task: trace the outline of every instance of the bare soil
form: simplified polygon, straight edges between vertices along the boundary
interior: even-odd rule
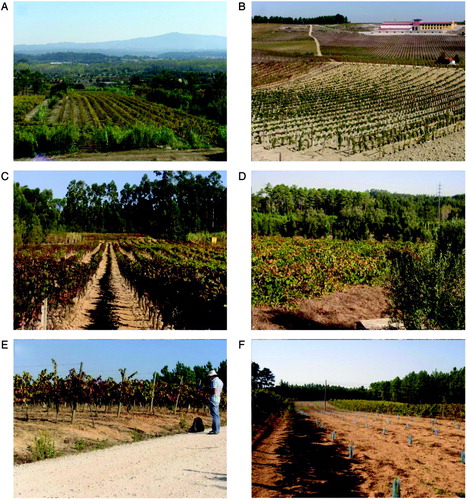
[[[164,409],[156,409],[155,415],[134,411],[127,413],[124,409],[119,419],[116,415],[116,407],[108,413],[100,412],[93,420],[88,408],[78,412],[74,424],[70,423],[70,410],[62,409],[56,424],[54,410],[36,409],[30,411],[29,421],[25,421],[23,411],[15,410],[15,460],[18,464],[26,461],[35,438],[46,432],[52,438],[59,457],[14,466],[14,497],[53,497],[57,498],[132,497],[226,497],[226,427],[222,427],[219,435],[208,435],[212,419],[203,412],[170,412]],[[205,425],[204,433],[186,433],[195,416],[201,416]],[[96,449],[117,445],[109,449]]]
[[[431,419],[359,414],[338,411],[328,404],[325,413],[323,402],[300,402],[295,405],[301,412],[287,414],[277,422],[272,432],[256,445],[252,455],[252,497],[391,497],[392,480],[397,476],[401,482],[401,497],[419,498],[448,497],[465,497],[465,465],[460,462],[460,453],[465,447],[465,423],[460,424],[445,420],[434,422],[439,434],[435,436]],[[354,458],[349,458],[348,445],[354,445]],[[408,444],[408,434],[413,436],[412,446]],[[332,441],[332,431],[337,433]],[[381,433],[384,427],[387,434]]]
[[[365,319],[389,318],[389,303],[386,288],[360,285],[346,290],[326,295],[321,298],[301,301],[297,308],[292,310],[285,308],[262,308],[254,307],[252,311],[252,330],[309,330],[332,329],[356,329],[356,322]]]
[[[293,151],[286,146],[278,147],[271,149],[265,149],[262,145],[252,144],[252,160],[257,161],[460,161],[465,161],[465,131],[462,130],[446,134],[447,135],[422,144],[415,144],[404,150],[392,152],[387,151],[383,157],[378,149],[349,155],[344,151],[340,151],[335,148],[322,148],[318,150],[309,149],[300,151]]]
[[[76,454],[82,451],[104,448],[127,443],[186,432],[191,425],[194,418],[198,416],[202,418],[206,431],[210,431],[211,419],[207,408],[200,410],[180,410],[175,413],[165,408],[155,408],[152,415],[149,410],[135,408],[129,410],[123,407],[120,417],[117,417],[117,408],[92,410],[87,406],[80,406],[77,410],[73,424],[71,423],[72,413],[70,408],[61,407],[57,416],[54,408],[32,407],[27,410],[15,405],[14,416],[14,460],[16,464],[31,462],[31,448],[34,444],[34,439],[46,434],[52,439],[57,456]],[[225,424],[225,414],[221,413],[221,421]]]
[[[85,294],[79,298],[76,304],[71,311],[56,327],[56,329],[69,330],[117,330],[152,329],[151,324],[146,314],[140,306],[136,296],[121,276],[112,243],[107,243],[105,249],[103,258],[93,279]]]
[[[53,155],[46,157],[42,156],[39,158],[25,158],[19,159],[16,161],[114,161],[226,161],[226,151],[221,148],[199,149],[191,149],[175,150],[163,148],[153,148],[151,149],[143,149],[102,153],[94,152],[81,152],[58,155]]]

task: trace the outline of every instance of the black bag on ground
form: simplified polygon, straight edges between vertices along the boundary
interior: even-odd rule
[[[204,428],[204,424],[201,418],[200,417],[196,417],[194,420],[192,425],[188,432],[194,432],[192,433],[199,432],[204,432],[205,426]]]

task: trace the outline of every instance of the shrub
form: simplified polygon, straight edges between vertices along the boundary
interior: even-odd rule
[[[390,297],[393,307],[393,317],[396,321],[401,319],[406,329],[448,329],[459,330],[464,329],[465,321],[465,252],[462,241],[460,226],[458,222],[440,227],[435,248],[429,247],[417,251],[406,249],[395,253],[392,257],[390,289]]]
[[[449,220],[442,223],[438,231],[437,238],[436,252],[438,256],[450,252],[455,255],[459,255],[463,253],[465,248],[465,219],[452,219],[454,220]]]
[[[206,232],[200,232],[196,233],[188,233],[186,236],[186,241],[191,243],[202,244],[206,243],[210,244],[213,243],[213,238],[216,238],[218,244],[226,244],[226,239],[227,237],[225,232],[212,233]]]
[[[15,127],[14,134],[14,159],[19,158],[32,157],[36,154],[38,145],[35,135],[27,130],[22,129],[24,128]]]
[[[205,148],[210,146],[206,143],[201,135],[192,129],[190,129],[188,133],[188,143],[190,147],[195,149],[200,148]]]
[[[34,443],[31,447],[31,456],[33,461],[37,461],[55,457],[56,453],[55,446],[49,434],[45,433],[34,439]]]
[[[264,389],[259,389],[252,392],[252,423],[255,424],[264,422],[270,415],[280,415],[288,408],[289,404],[288,400],[270,390]]]

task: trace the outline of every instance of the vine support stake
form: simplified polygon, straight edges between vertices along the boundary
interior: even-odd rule
[[[392,497],[395,498],[400,498],[400,480],[399,478],[395,478],[393,481],[392,486]]]

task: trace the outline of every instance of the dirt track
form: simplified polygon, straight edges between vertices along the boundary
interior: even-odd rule
[[[121,276],[118,266],[113,245],[109,243],[105,247],[104,255],[92,284],[85,295],[80,299],[69,316],[62,323],[58,329],[71,330],[79,330],[150,329],[150,325],[144,313],[139,306],[136,298]]]
[[[18,161],[226,161],[226,150],[221,148],[199,149],[188,149],[176,150],[160,148],[153,148],[151,149],[145,149],[124,151],[106,152],[102,153],[98,152],[84,152],[72,153],[61,155],[53,155],[45,157],[27,158],[18,159]]]
[[[138,497],[143,498],[180,497],[211,498],[226,497],[227,486],[226,465],[226,440],[227,428],[223,426],[219,435],[197,434],[180,434],[86,453],[17,466],[14,471],[14,497],[59,497],[80,498],[109,497]]]

